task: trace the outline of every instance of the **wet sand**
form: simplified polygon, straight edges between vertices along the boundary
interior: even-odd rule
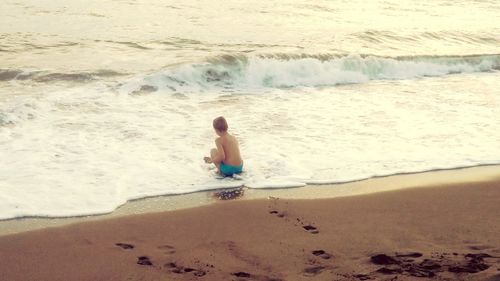
[[[268,199],[222,201],[212,205],[166,212],[141,214],[74,224],[61,227],[49,228],[0,237],[0,272],[3,280],[325,280],[500,280],[500,178],[483,181],[419,187],[348,197],[300,200],[272,197]],[[403,186],[405,176],[401,176]]]
[[[491,180],[500,177],[500,165],[486,165],[473,167],[415,173],[377,177],[369,179],[345,183],[318,185],[309,185],[304,187],[280,189],[243,189],[244,193],[240,200],[266,199],[270,196],[285,199],[315,199],[351,196],[418,187],[425,187],[440,185]],[[82,222],[86,222],[138,214],[178,210],[208,205],[220,201],[213,196],[214,191],[203,191],[194,193],[153,197],[130,201],[108,214],[100,214],[92,216],[52,218],[22,218],[0,221],[0,236],[50,227],[55,227]]]

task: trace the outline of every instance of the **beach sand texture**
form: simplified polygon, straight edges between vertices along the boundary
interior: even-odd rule
[[[268,280],[500,280],[500,179],[483,182],[443,185],[427,188],[416,188],[357,196],[326,199],[294,200],[274,198],[254,200],[233,200],[195,208],[166,212],[127,216],[111,219],[80,223],[62,227],[45,229],[0,237],[0,271],[3,280]]]
[[[500,281],[500,32],[500,1],[472,1],[356,0],[344,1],[283,0],[225,1],[92,0],[76,1],[0,0],[0,281],[165,281],[169,280],[234,281],[346,281],[373,280]],[[244,167],[240,176],[220,178],[215,166],[202,161],[216,144],[212,119],[222,115],[227,119],[230,134],[237,137]]]

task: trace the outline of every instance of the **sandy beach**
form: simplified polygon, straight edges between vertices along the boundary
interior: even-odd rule
[[[500,280],[500,182],[498,178],[461,183],[430,185],[363,195],[320,199],[285,199],[272,196],[266,199],[221,201],[210,205],[173,211],[141,214],[72,224],[66,226],[47,228],[0,237],[0,269],[2,280],[427,280]],[[409,176],[396,177],[404,186],[404,178]]]
[[[349,281],[372,280],[500,281],[500,24],[500,1],[445,1],[383,0],[320,1],[300,0],[214,1],[101,0],[69,1],[5,0],[0,5],[0,281],[165,281],[169,280],[244,281]]]

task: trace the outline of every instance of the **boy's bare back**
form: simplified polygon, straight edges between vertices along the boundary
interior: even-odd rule
[[[215,140],[218,150],[222,149],[224,153],[224,158],[223,162],[228,165],[238,166],[242,164],[242,159],[240,154],[239,145],[237,139],[233,136],[228,133],[226,133]]]

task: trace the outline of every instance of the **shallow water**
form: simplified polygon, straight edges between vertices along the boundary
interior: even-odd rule
[[[253,188],[302,186],[306,184],[350,181],[379,175],[494,163],[500,162],[500,9],[497,1],[430,1],[423,3],[392,1],[322,1],[256,2],[251,5],[236,1],[219,3],[195,1],[172,3],[148,1],[1,1],[0,13],[0,219],[24,216],[66,216],[109,212],[127,200],[162,194],[174,194],[241,185]],[[240,179],[218,179],[202,159],[213,145],[212,119],[220,114],[227,117],[231,131],[239,138],[246,171]]]

